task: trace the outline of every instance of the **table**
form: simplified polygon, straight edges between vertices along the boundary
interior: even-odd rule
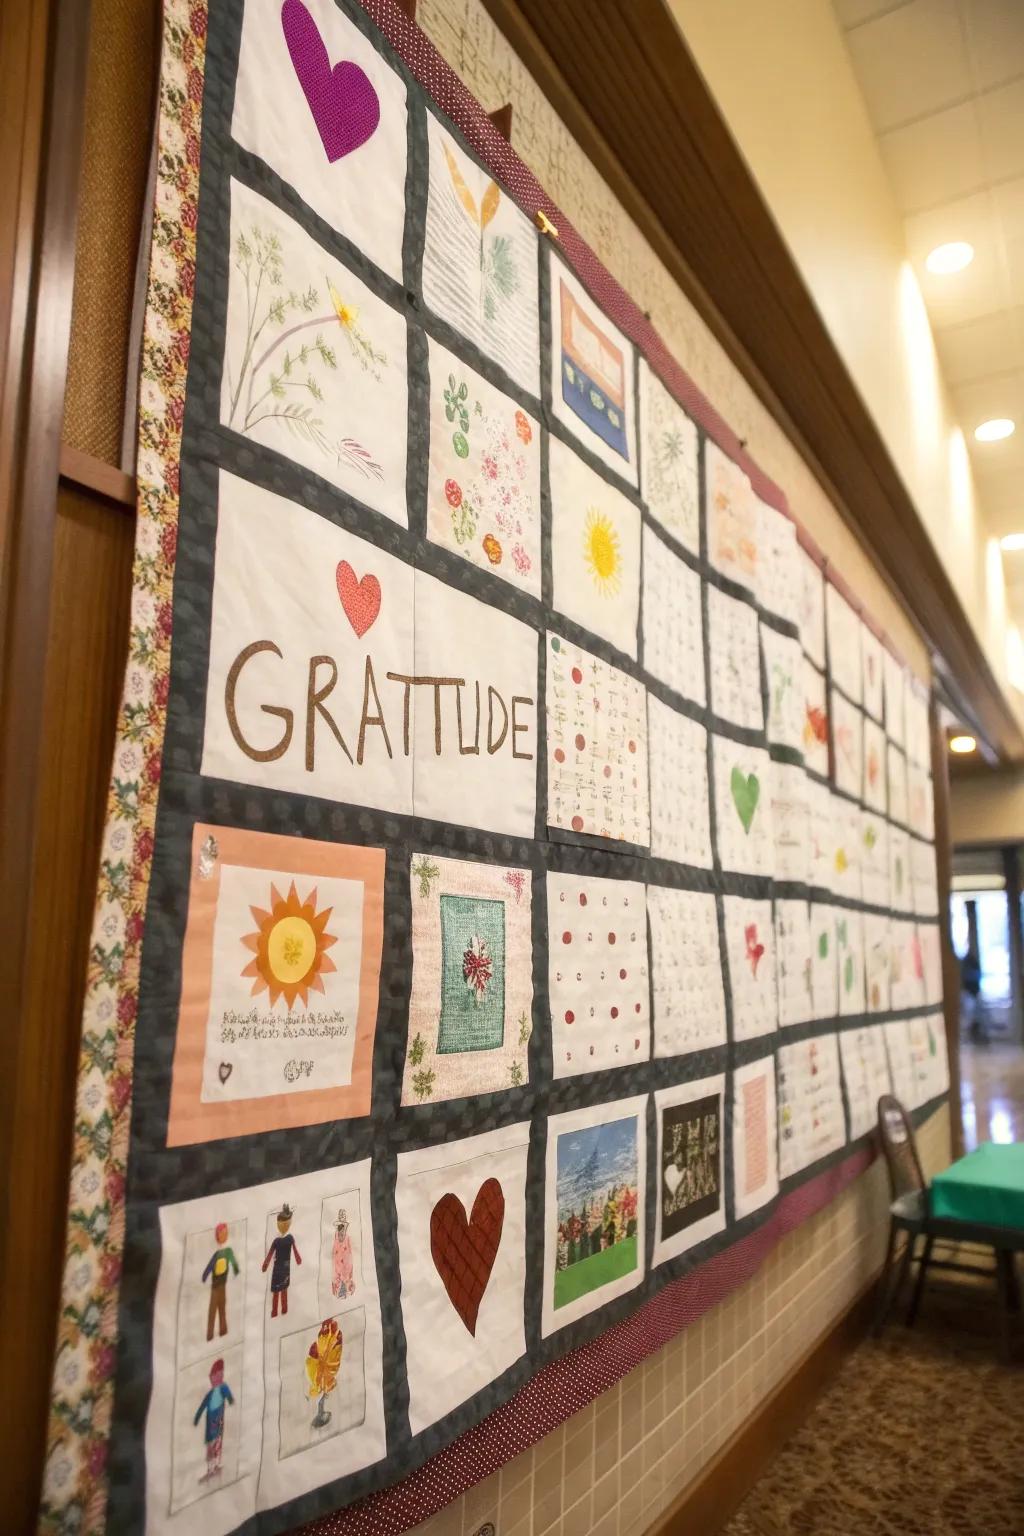
[[[933,1178],[931,1189],[931,1214],[933,1218],[962,1221],[977,1226],[1013,1229],[1018,1235],[1024,1231],[1024,1142],[1005,1144],[983,1143]]]

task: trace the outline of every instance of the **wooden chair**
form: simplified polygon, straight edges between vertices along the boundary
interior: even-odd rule
[[[878,1101],[878,1132],[888,1171],[891,1197],[889,1235],[886,1256],[879,1285],[875,1330],[880,1331],[907,1278],[913,1262],[919,1265],[905,1325],[912,1326],[918,1313],[928,1269],[994,1276],[997,1284],[1002,1350],[1008,1359],[1010,1351],[1011,1314],[1020,1310],[1014,1254],[1024,1248],[1024,1232],[932,1216],[930,1208],[930,1191],[922,1169],[909,1116],[897,1098],[884,1094]],[[992,1249],[995,1263],[991,1266],[932,1257],[935,1241],[956,1245],[970,1244]],[[895,1250],[901,1233],[906,1237],[902,1258],[894,1276]],[[923,1237],[923,1248],[919,1256],[916,1251],[918,1239]]]

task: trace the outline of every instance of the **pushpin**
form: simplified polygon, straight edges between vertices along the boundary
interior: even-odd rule
[[[558,239],[558,230],[551,222],[544,211],[542,209],[538,209],[535,215],[535,223],[540,231],[554,239]]]

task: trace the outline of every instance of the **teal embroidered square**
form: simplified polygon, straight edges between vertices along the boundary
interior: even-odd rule
[[[437,1050],[439,1054],[500,1048],[504,1039],[505,983],[505,903],[460,895],[440,895],[442,953],[441,984],[441,1011]]]

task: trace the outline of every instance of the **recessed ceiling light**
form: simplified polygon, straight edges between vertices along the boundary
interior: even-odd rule
[[[951,752],[958,754],[968,754],[974,752],[977,746],[976,738],[967,734],[952,736],[949,741],[949,748]]]
[[[974,438],[980,442],[993,442],[1005,439],[1012,435],[1015,430],[1015,424],[1012,420],[1005,418],[996,418],[984,422],[977,426],[974,432]]]
[[[932,274],[947,275],[961,271],[969,265],[974,257],[974,249],[968,242],[957,241],[940,245],[931,251],[926,258],[926,267]]]
[[[1014,552],[1024,550],[1024,532],[1015,532],[1002,537],[1000,541],[1000,547],[1005,552]]]

